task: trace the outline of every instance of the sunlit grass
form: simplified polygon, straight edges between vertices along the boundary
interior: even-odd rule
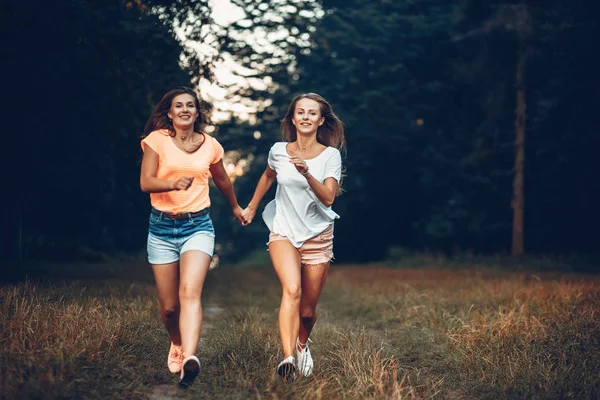
[[[489,398],[556,398],[566,397],[589,398],[600,394],[600,325],[597,317],[600,306],[600,290],[597,277],[572,275],[562,277],[516,273],[500,275],[496,270],[433,271],[356,268],[333,273],[329,283],[340,290],[336,302],[338,310],[349,318],[365,324],[370,330],[381,333],[408,372],[406,382],[418,383],[417,393],[428,396],[435,386],[444,397],[461,395]],[[445,382],[438,386],[438,378]],[[361,304],[357,309],[350,304]]]
[[[83,397],[102,398],[127,397],[141,394],[142,382],[147,377],[141,376],[133,369],[141,341],[158,328],[153,301],[146,290],[132,289],[103,288],[99,285],[90,290],[87,286],[77,284],[45,285],[41,287],[28,282],[19,285],[0,288],[0,324],[2,332],[0,356],[2,366],[1,373],[1,393],[8,398],[79,398]]]
[[[516,272],[504,273],[496,267],[405,269],[342,266],[334,265],[318,308],[319,319],[312,336],[311,350],[315,359],[315,375],[284,385],[275,373],[275,367],[282,357],[277,322],[280,288],[272,269],[232,268],[224,265],[210,273],[203,298],[204,305],[217,305],[224,310],[210,321],[212,327],[204,332],[199,354],[203,370],[195,385],[184,393],[175,388],[176,377],[170,375],[164,365],[169,343],[158,317],[156,293],[146,271],[141,283],[126,280],[69,281],[57,284],[24,282],[0,288],[0,393],[7,398],[147,398],[159,384],[172,385],[173,395],[185,398],[303,398],[311,399],[350,398],[396,399],[409,398],[592,398],[600,396],[600,292],[598,276]],[[135,276],[135,266],[126,276]]]

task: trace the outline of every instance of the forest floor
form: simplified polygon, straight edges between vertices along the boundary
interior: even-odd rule
[[[274,371],[282,356],[277,321],[281,289],[273,270],[268,265],[255,267],[221,266],[209,272],[203,297],[206,319],[199,348],[201,373],[189,390],[178,389],[176,375],[171,375],[165,366],[169,340],[159,318],[156,291],[149,268],[143,262],[126,262],[106,264],[68,264],[28,266],[27,275],[0,285],[0,399],[146,399],[203,398],[402,399],[600,398],[600,275],[553,271],[514,271],[490,265],[411,267],[388,267],[384,265],[333,265],[318,307],[318,321],[310,338],[315,367],[313,376],[284,384]]]

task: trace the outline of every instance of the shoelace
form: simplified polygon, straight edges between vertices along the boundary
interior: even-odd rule
[[[313,343],[313,341],[309,338],[308,338],[306,343],[304,343],[304,344],[299,341],[299,337],[297,337],[296,345],[296,349],[301,352],[305,350],[307,347],[308,343]],[[301,348],[299,348],[303,346],[305,347]]]
[[[183,353],[176,348],[174,348],[172,352],[171,358],[172,357],[174,359],[182,359]]]

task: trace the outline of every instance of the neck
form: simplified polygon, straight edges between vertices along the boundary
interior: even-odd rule
[[[193,125],[188,128],[182,129],[183,128],[174,127],[175,132],[176,134],[176,138],[183,140],[186,140],[191,138],[194,132],[194,130]]]
[[[297,144],[299,149],[301,150],[305,150],[311,148],[316,142],[317,144],[316,136],[305,137],[298,135],[296,140],[296,144]]]

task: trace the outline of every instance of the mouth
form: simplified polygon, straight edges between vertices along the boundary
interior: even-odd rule
[[[311,123],[305,122],[306,123],[302,123],[299,125],[306,127],[308,127],[312,125]]]

